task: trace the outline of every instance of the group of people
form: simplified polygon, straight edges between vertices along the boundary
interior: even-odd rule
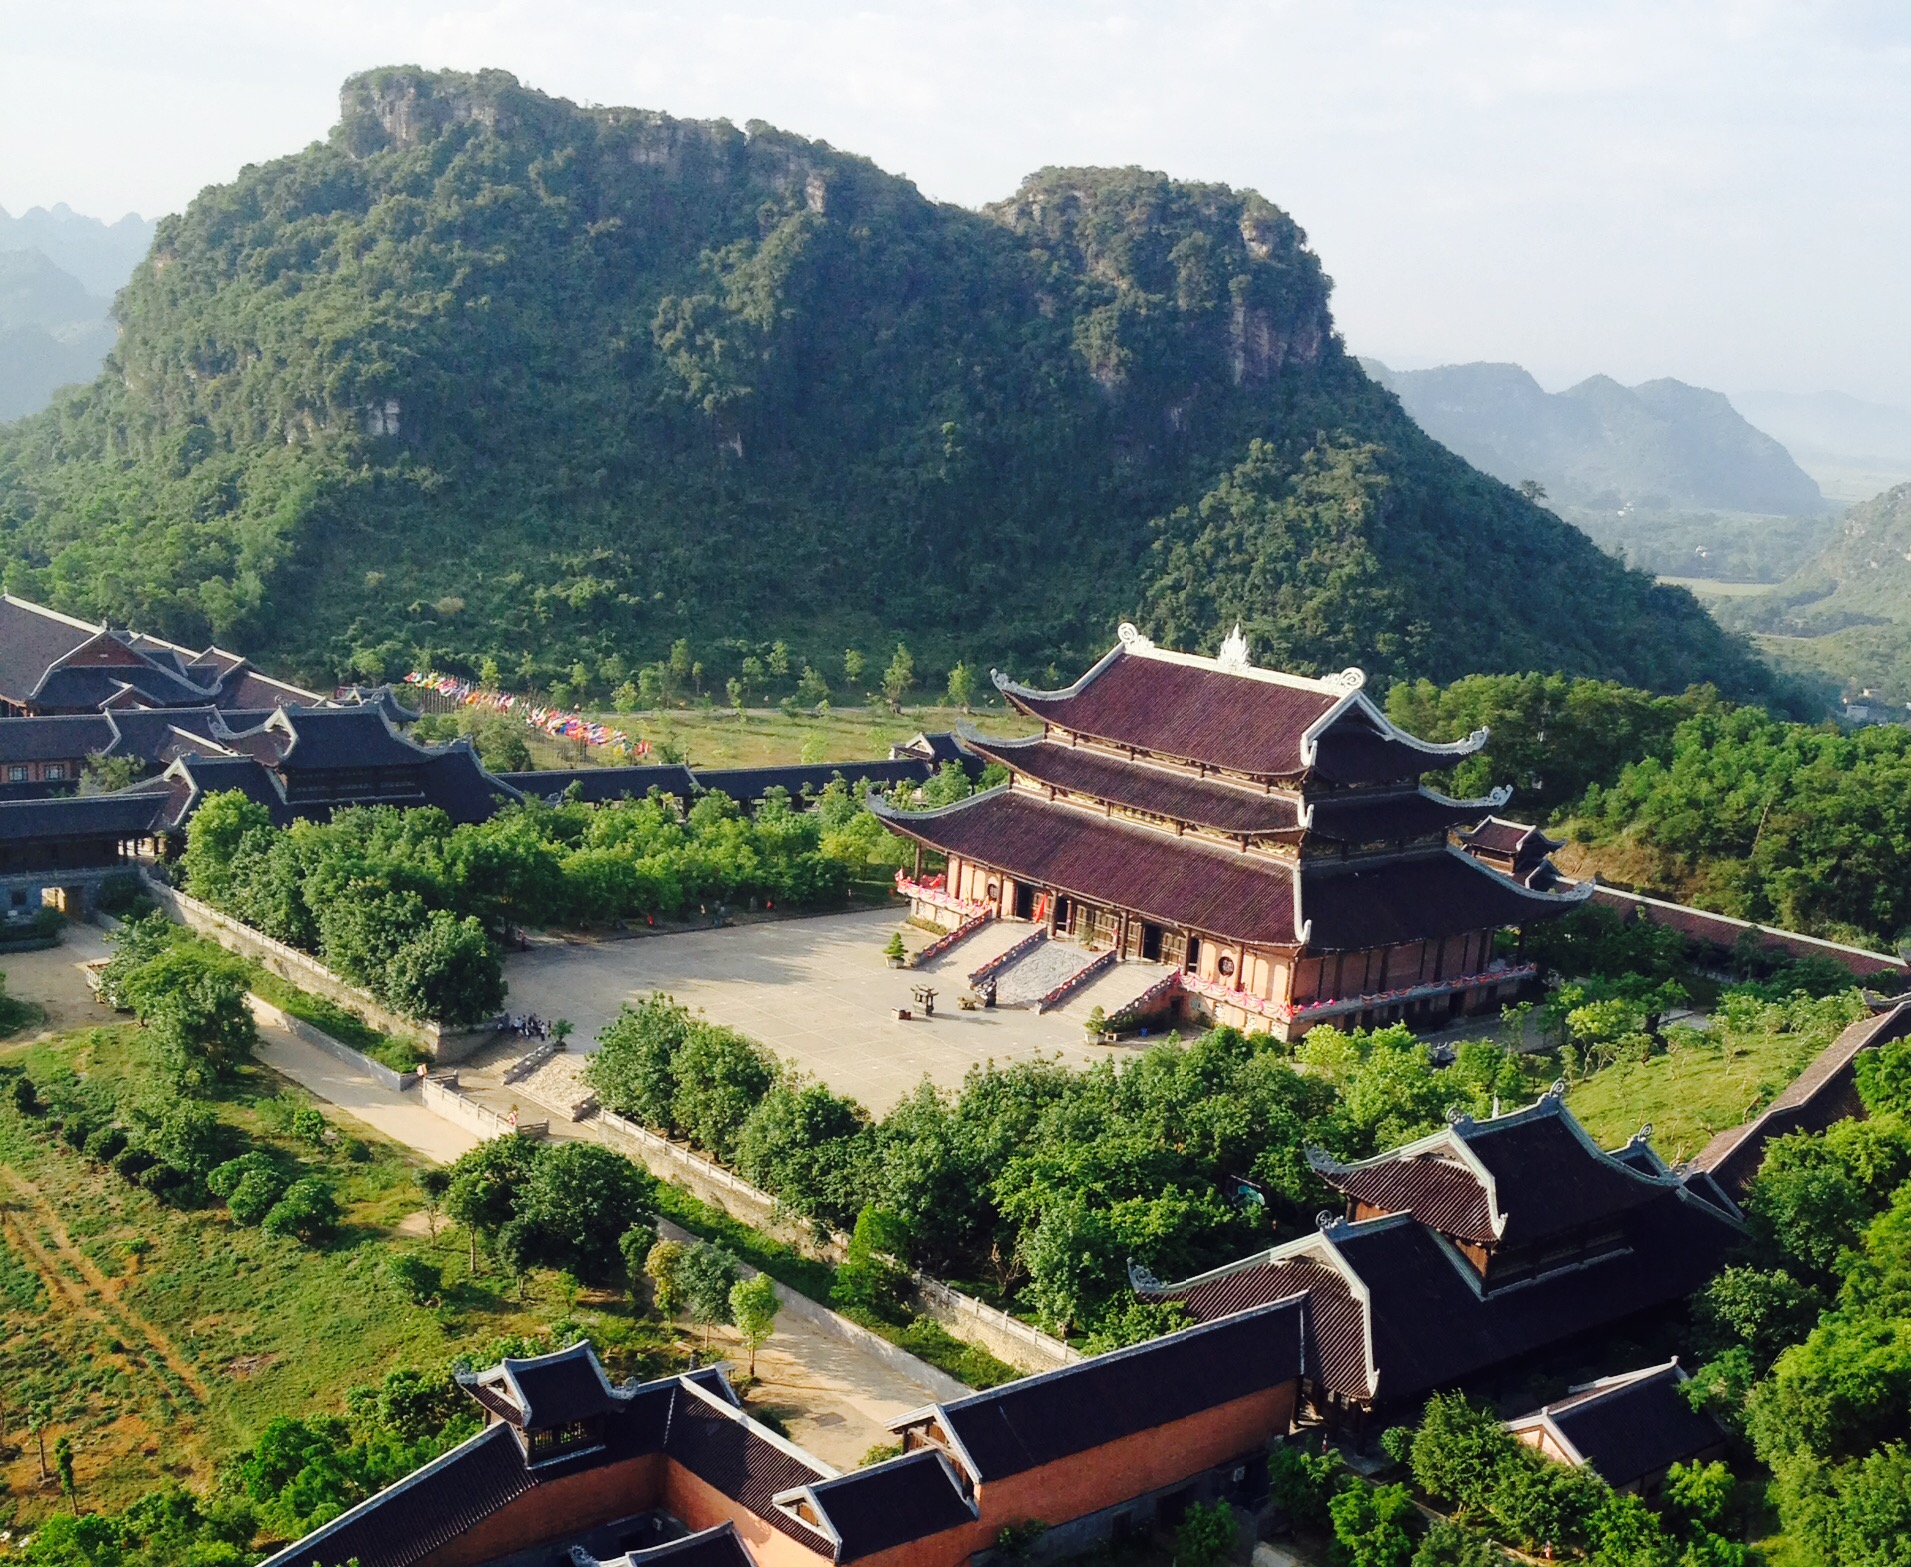
[[[551,1022],[534,1014],[503,1014],[493,1022],[496,1031],[542,1042],[548,1042],[552,1036]]]
[[[466,706],[485,707],[502,714],[513,715],[555,739],[571,739],[593,746],[617,748],[633,758],[649,754],[649,742],[633,739],[624,731],[592,720],[574,711],[537,704],[530,698],[484,687],[454,676],[431,671],[411,671],[405,676],[405,683],[434,692]]]

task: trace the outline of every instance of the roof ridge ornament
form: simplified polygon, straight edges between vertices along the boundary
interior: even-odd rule
[[[1224,671],[1238,673],[1251,667],[1250,647],[1238,618],[1231,631],[1223,641],[1216,657],[1216,663]]]
[[[1160,1294],[1166,1292],[1167,1286],[1145,1266],[1130,1258],[1127,1265],[1131,1287],[1138,1293]]]
[[[1335,674],[1330,674],[1320,678],[1319,684],[1329,690],[1334,690],[1345,694],[1363,689],[1367,678],[1364,669],[1357,666],[1350,666]]]
[[[1152,640],[1140,632],[1132,622],[1122,621],[1118,627],[1118,641],[1123,647],[1132,651],[1142,651],[1151,650],[1155,645]]]

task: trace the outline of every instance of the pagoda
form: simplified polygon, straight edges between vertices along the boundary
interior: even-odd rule
[[[897,878],[917,918],[951,929],[987,918],[1025,921],[1058,938],[1162,966],[1174,978],[1157,999],[1219,1023],[1295,1038],[1317,1023],[1433,1025],[1507,1002],[1535,970],[1495,951],[1495,933],[1564,914],[1591,895],[1591,883],[1554,890],[1504,874],[1449,840],[1452,832],[1484,823],[1511,793],[1456,800],[1421,785],[1420,776],[1480,751],[1486,730],[1449,744],[1428,743],[1397,728],[1365,693],[1362,670],[1315,679],[1254,667],[1238,626],[1213,659],[1160,648],[1125,623],[1116,646],[1070,687],[1042,691],[993,675],[1006,700],[1043,726],[1025,740],[964,733],[968,747],[1008,770],[1008,782],[949,806],[916,812],[873,803],[888,827],[948,859],[944,876]]]

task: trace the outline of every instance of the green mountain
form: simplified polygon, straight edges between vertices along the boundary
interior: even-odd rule
[[[1850,508],[1839,522],[1833,539],[1822,552],[1768,594],[1732,602],[1726,610],[1743,628],[1764,634],[1771,651],[1784,665],[1833,677],[1852,693],[1869,687],[1896,704],[1911,701],[1911,483],[1901,484]]]
[[[0,558],[9,590],[193,640],[213,636],[313,676],[493,654],[511,675],[653,658],[684,637],[716,677],[775,636],[832,671],[847,644],[881,655],[905,636],[929,676],[959,656],[1039,676],[1104,648],[1124,615],[1181,644],[1211,645],[1238,616],[1264,656],[1313,670],[1359,661],[1381,676],[1546,667],[1671,689],[1708,678],[1737,693],[1762,690],[1764,670],[1686,595],[1624,570],[1570,527],[1431,442],[1341,348],[1328,308],[1328,281],[1295,222],[1259,195],[1130,170],[1047,169],[981,213],[938,204],[862,159],[775,129],[570,104],[526,89],[505,73],[431,74],[403,67],[353,77],[330,139],[208,191],[168,220],[119,302],[123,338],[97,383],[0,435]]]

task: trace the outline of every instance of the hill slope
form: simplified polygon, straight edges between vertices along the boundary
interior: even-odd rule
[[[1771,636],[1773,652],[1791,666],[1826,673],[1852,691],[1871,687],[1898,704],[1911,700],[1911,483],[1901,484],[1848,509],[1828,547],[1770,593],[1735,603],[1727,610],[1745,627]]]
[[[1749,692],[1763,673],[1686,595],[1622,570],[1575,531],[1437,447],[1344,353],[1332,328],[1325,275],[1294,222],[1258,195],[1130,170],[1046,170],[982,214],[935,204],[866,161],[775,130],[570,105],[494,72],[470,76],[392,69],[351,79],[331,139],[208,191],[162,229],[119,304],[125,332],[105,375],[88,391],[0,435],[0,544],[9,588],[186,638],[217,636],[319,675],[447,656],[635,661],[688,636],[713,676],[776,635],[819,661],[907,636],[929,673],[961,654],[1038,674],[1106,647],[1116,618],[1131,614],[1184,644],[1211,645],[1236,615],[1284,662],[1318,670],[1358,659],[1380,675],[1555,666],[1663,687],[1704,679]]]

